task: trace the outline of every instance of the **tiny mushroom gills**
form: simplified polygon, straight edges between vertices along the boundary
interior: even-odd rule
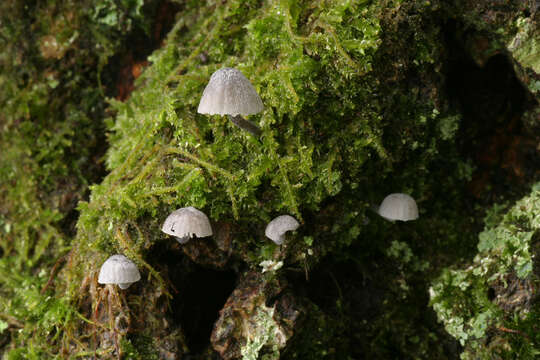
[[[103,284],[117,284],[122,289],[126,289],[133,283],[139,281],[141,277],[136,265],[129,259],[123,255],[113,255],[106,260],[101,267],[98,279],[98,283]]]
[[[280,245],[285,241],[285,233],[288,231],[293,231],[297,229],[300,225],[298,221],[293,217],[289,215],[281,215],[272,220],[267,226],[265,230],[265,236],[269,238],[277,244]]]
[[[378,214],[382,217],[390,221],[406,221],[415,220],[419,217],[417,204],[414,199],[410,196],[406,194],[400,193],[394,193],[385,197],[378,209]]]
[[[258,126],[244,119],[241,115],[245,116],[258,113],[262,111],[264,107],[261,99],[248,79],[237,69],[225,67],[214,72],[211,77],[209,82],[205,88],[198,107],[198,113],[212,115],[216,114],[223,115],[228,115],[230,120],[238,127],[249,132],[258,138],[262,132]]]
[[[167,234],[173,236],[182,244],[187,242],[194,236],[199,237],[205,237],[212,236],[213,232],[208,217],[201,211],[193,207],[185,207],[174,211],[169,215],[163,224],[162,231]]]

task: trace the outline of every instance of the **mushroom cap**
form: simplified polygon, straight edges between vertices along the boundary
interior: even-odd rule
[[[406,194],[400,193],[394,193],[385,197],[380,206],[378,210],[378,214],[382,217],[388,220],[393,221],[397,220],[404,221],[415,220],[419,217],[417,204],[414,199],[410,196]]]
[[[101,267],[98,279],[98,283],[103,284],[119,284],[122,289],[127,288],[130,284],[140,280],[141,277],[136,265],[129,259],[123,255],[113,255],[106,260]]]
[[[280,245],[284,242],[285,238],[284,236],[287,231],[293,231],[297,229],[300,225],[298,221],[293,217],[289,215],[281,215],[272,220],[267,226],[265,230],[265,235],[277,244]]]
[[[211,236],[213,233],[208,217],[201,211],[193,207],[185,207],[174,211],[169,215],[163,224],[162,231],[167,234],[176,237],[180,243],[184,243],[194,236],[201,237]]]
[[[214,115],[214,114],[225,115],[249,115],[258,113],[263,110],[263,103],[255,89],[247,78],[237,69],[224,67],[213,73],[202,95],[198,109],[198,113]]]

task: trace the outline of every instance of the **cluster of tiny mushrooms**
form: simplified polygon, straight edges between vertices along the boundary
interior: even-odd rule
[[[263,103],[255,89],[247,78],[239,70],[225,67],[213,73],[208,84],[204,90],[198,109],[198,113],[213,115],[228,115],[233,124],[257,137],[261,136],[262,130],[257,126],[241,116],[259,113],[263,110]],[[165,233],[175,237],[180,244],[184,244],[194,237],[200,238],[212,236],[213,232],[209,219],[203,212],[193,207],[184,207],[172,212],[164,222],[161,230]],[[141,279],[140,274],[135,264],[129,259],[123,255],[113,255],[103,263],[97,281],[102,284],[117,284],[122,289],[128,288],[131,284]],[[380,216],[390,221],[410,221],[418,218],[418,209],[415,201],[410,195],[399,193],[394,193],[387,196],[376,210]],[[289,231],[295,231],[300,225],[296,219],[289,215],[281,215],[272,220],[265,229],[265,236],[280,246],[285,242],[285,234]]]

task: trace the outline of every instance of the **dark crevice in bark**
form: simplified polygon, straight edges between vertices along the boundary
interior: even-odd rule
[[[189,350],[188,357],[194,359],[201,358],[210,346],[210,338],[213,326],[219,316],[219,312],[236,286],[237,276],[233,270],[218,270],[207,268],[195,263],[182,253],[180,244],[175,243],[174,239],[170,239],[170,244],[163,246],[156,246],[147,257],[150,263],[158,269],[170,281],[173,298],[170,302],[167,316],[182,329]],[[189,241],[199,241],[202,239],[193,239]]]
[[[472,180],[467,185],[468,192],[479,203],[487,206],[502,199],[518,199],[526,193],[529,185],[538,175],[537,169],[540,164],[534,141],[524,130],[521,119],[525,111],[536,105],[531,95],[518,79],[514,70],[511,57],[503,49],[489,58],[481,65],[476,63],[465,45],[474,36],[479,36],[473,29],[463,30],[463,25],[456,21],[449,21],[443,28],[447,47],[448,59],[446,66],[447,91],[451,104],[459,110],[462,116],[457,143],[464,158],[472,160],[475,167]]]
[[[234,289],[236,281],[236,274],[232,271],[220,271],[204,268],[192,263],[189,270],[189,275],[182,278],[178,284],[181,288],[180,293],[174,299],[171,305],[173,310],[174,319],[181,324],[185,334],[190,353],[195,354],[202,352],[210,345],[210,336],[215,322],[218,318],[219,314],[227,299]]]
[[[147,14],[145,18],[152,19],[149,31],[145,31],[142,27],[135,27],[132,31],[125,39],[121,51],[109,59],[108,63],[103,72],[102,78],[111,80],[106,87],[106,95],[122,101],[126,100],[134,89],[134,82],[148,64],[147,58],[152,52],[160,47],[164,39],[173,26],[175,21],[176,15],[181,9],[180,5],[169,1],[160,1],[156,4],[148,4],[144,6],[142,11]]]

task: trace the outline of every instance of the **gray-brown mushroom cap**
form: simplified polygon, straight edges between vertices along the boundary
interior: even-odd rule
[[[193,207],[186,207],[173,211],[167,218],[163,224],[162,231],[167,234],[176,237],[180,243],[184,243],[194,236],[199,237],[213,236],[213,232],[208,217],[201,211]]]
[[[289,215],[281,215],[272,220],[267,226],[265,230],[265,235],[277,244],[280,245],[285,241],[285,233],[288,231],[293,231],[297,229],[300,225],[298,221],[293,217]]]
[[[249,115],[258,113],[263,110],[263,103],[255,89],[247,78],[238,70],[226,67],[218,70],[212,74],[209,82],[203,92],[198,109],[198,113],[214,115],[214,114],[225,115]]]
[[[380,216],[388,220],[393,221],[399,220],[400,221],[406,221],[415,220],[419,217],[417,204],[414,199],[410,196],[406,194],[400,193],[394,193],[385,197],[385,198],[379,207],[378,212]]]
[[[141,277],[136,265],[129,259],[123,255],[113,255],[106,260],[101,267],[98,279],[98,283],[103,284],[118,284],[121,289],[126,289],[133,283],[140,280]]]

